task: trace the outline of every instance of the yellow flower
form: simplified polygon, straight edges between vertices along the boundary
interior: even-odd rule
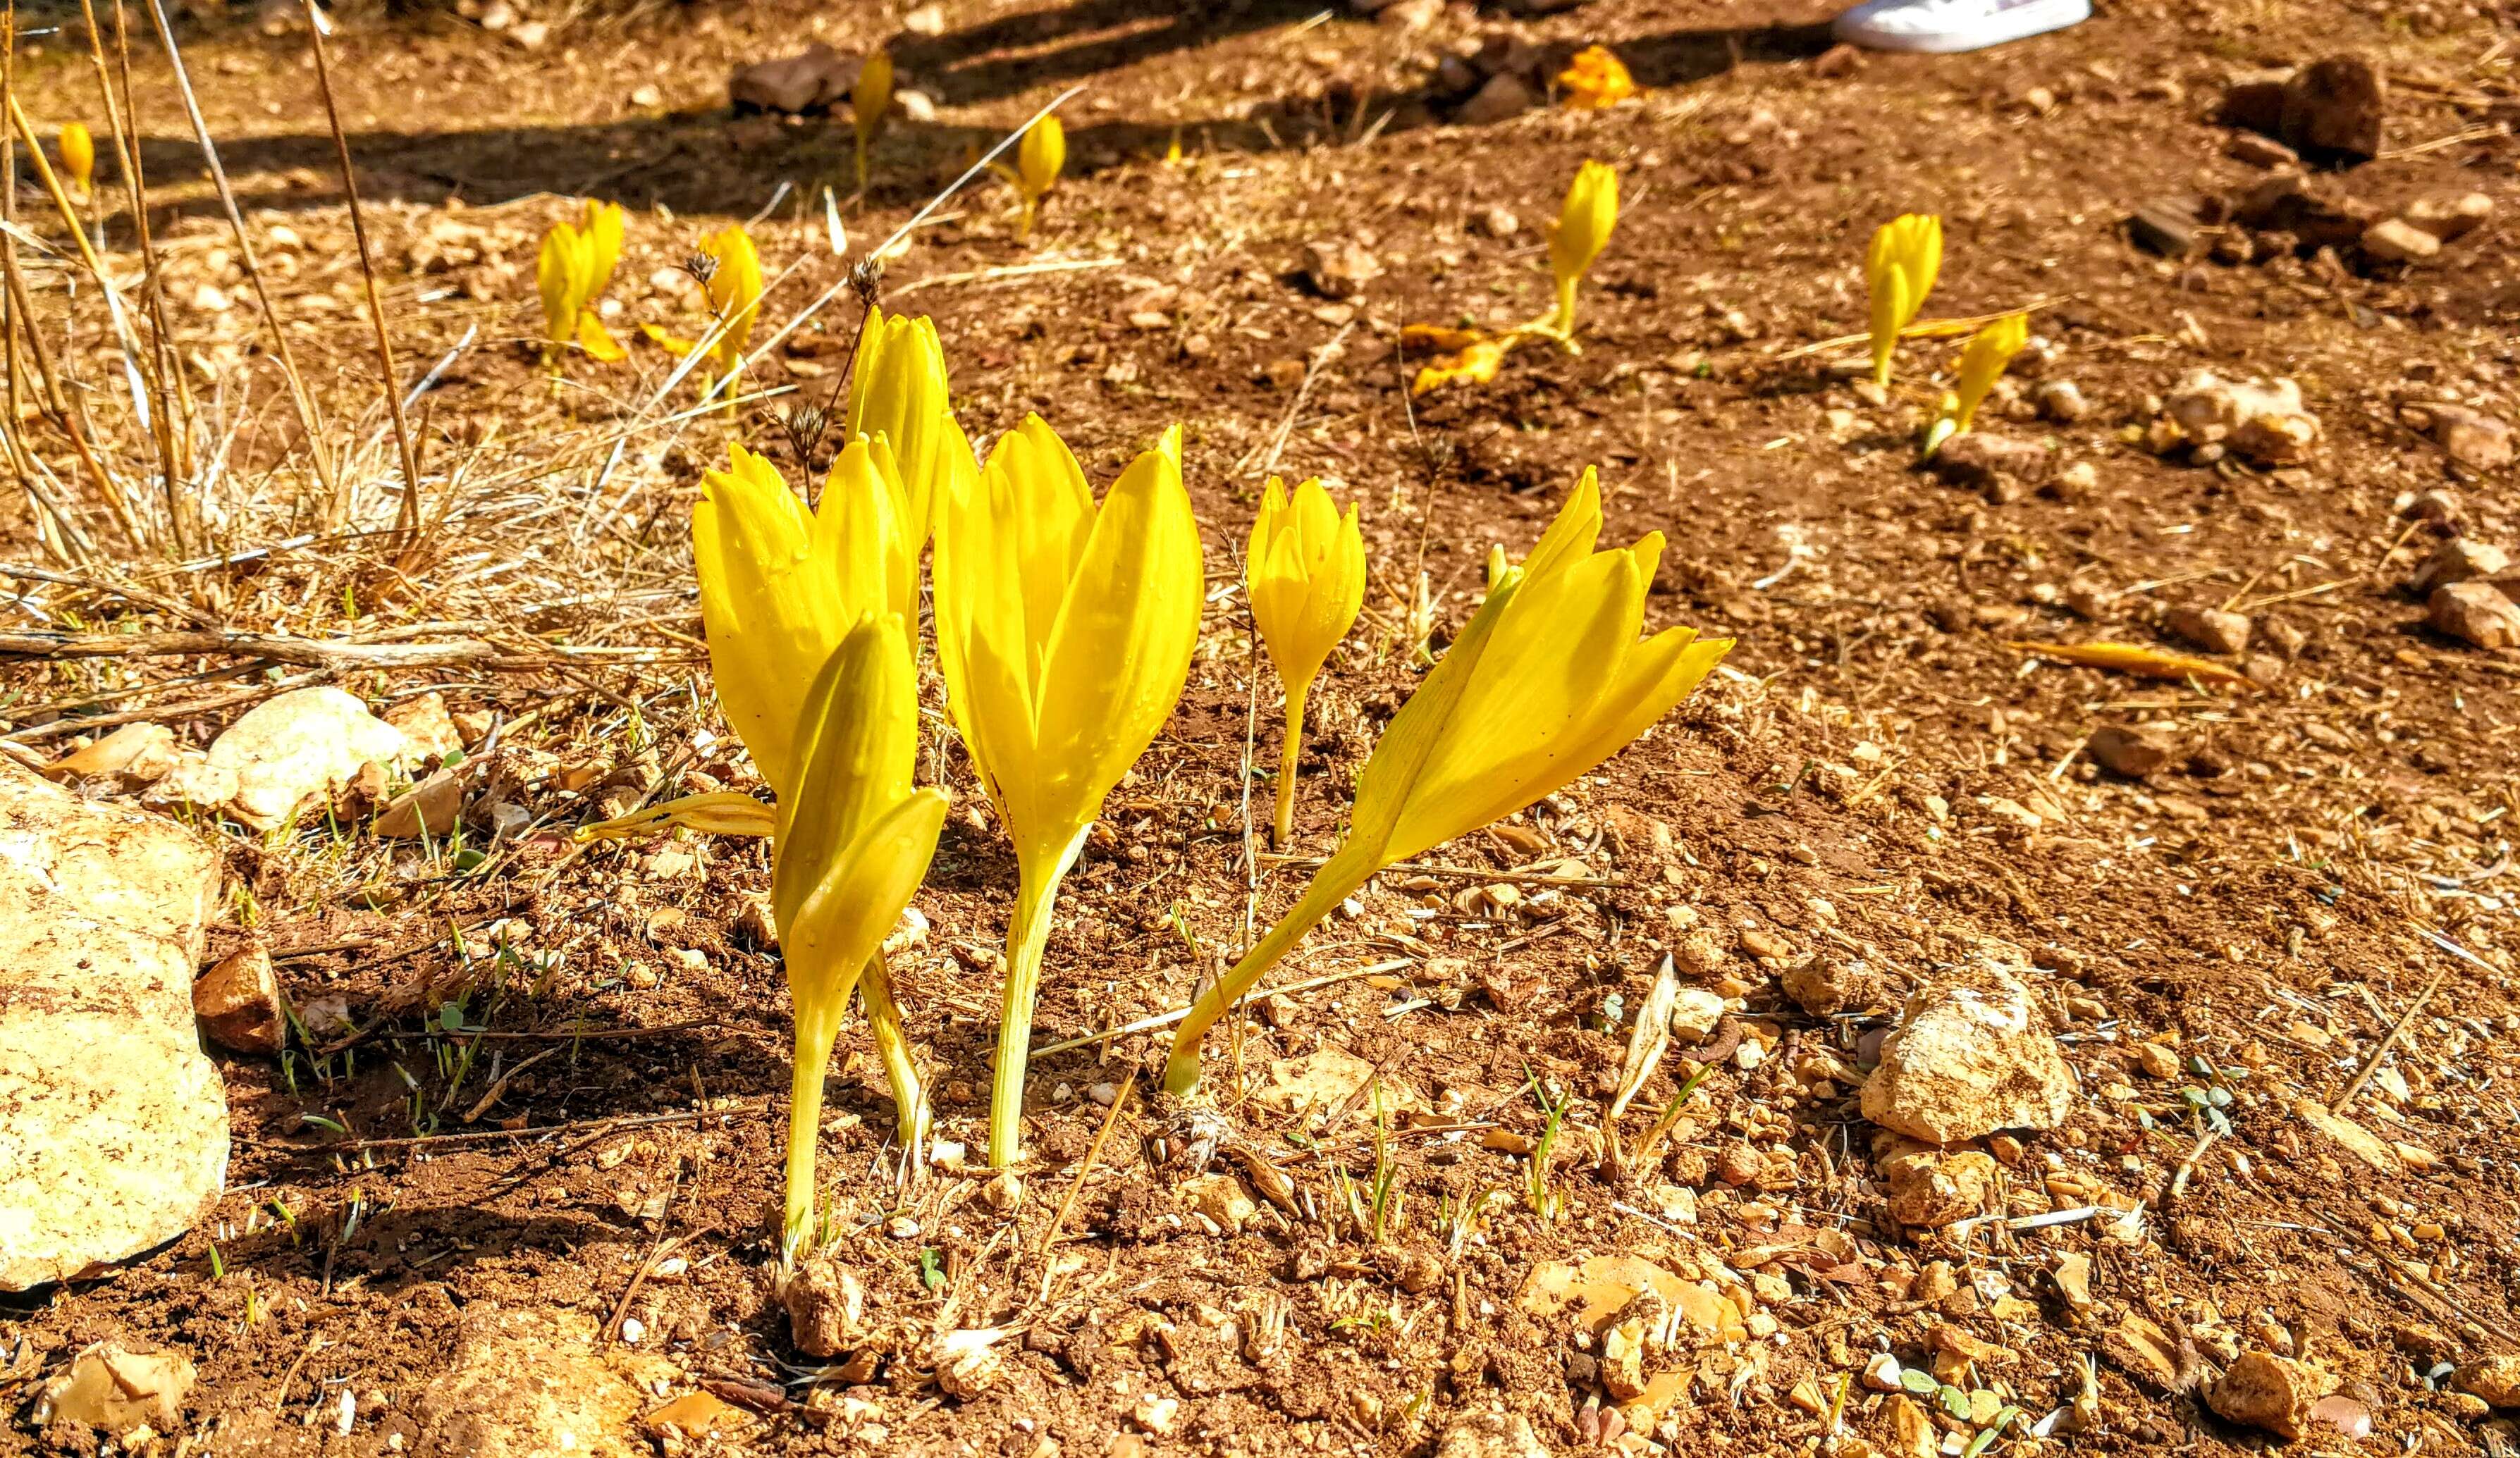
[[[1026,131],[1018,146],[1017,164],[1014,175],[1022,205],[1017,237],[1029,238],[1040,204],[1057,184],[1063,169],[1066,154],[1063,125],[1056,114],[1044,116]]]
[[[1455,352],[1438,356],[1420,369],[1412,381],[1411,393],[1418,396],[1454,383],[1484,384],[1493,380],[1509,349],[1522,337],[1518,332],[1498,339],[1474,338]]]
[[[1612,107],[1633,97],[1637,89],[1628,69],[1613,51],[1597,44],[1576,53],[1555,79],[1564,96],[1563,106],[1572,109],[1598,110]]]
[[[1052,903],[1105,797],[1144,751],[1170,713],[1186,682],[1203,600],[1203,570],[1197,528],[1182,477],[1178,426],[1127,468],[1098,508],[1073,454],[1041,420],[1029,418],[999,441],[974,483],[942,492],[935,504],[934,609],[937,656],[952,713],[981,781],[1014,846],[1020,888],[1010,929],[1002,1021],[992,1098],[990,1159],[1003,1167],[1017,1155],[1025,1063]]]
[[[1316,923],[1378,870],[1530,805],[1609,758],[1685,698],[1731,647],[1731,640],[1700,641],[1689,628],[1673,628],[1639,641],[1642,605],[1663,543],[1652,533],[1629,549],[1593,552],[1601,522],[1597,476],[1590,469],[1520,569],[1506,569],[1486,600],[1386,729],[1360,778],[1347,841],[1318,872],[1302,899],[1189,1012],[1177,1033],[1165,1072],[1166,1090],[1186,1094],[1199,1082],[1198,1049],[1205,1031]]]
[[[867,58],[850,92],[856,146],[855,154],[858,189],[862,194],[867,186],[869,149],[880,131],[893,95],[894,66],[887,51],[878,48]]]
[[[1930,428],[1924,454],[1931,455],[1947,438],[1970,429],[1977,409],[2013,358],[2027,345],[2027,314],[2014,312],[1978,331],[1963,349],[1957,387],[1942,416]]]
[[[814,1171],[822,1098],[831,1053],[849,1000],[864,976],[878,1042],[905,1046],[883,974],[881,945],[925,875],[949,802],[941,791],[911,785],[919,742],[917,673],[903,617],[889,613],[861,616],[811,682],[796,728],[801,774],[793,797],[781,800],[783,829],[774,842],[773,909],[795,1015],[782,1258],[790,1264],[810,1234],[816,1194]],[[917,1151],[923,1134],[923,1101],[914,1084],[905,1091],[889,1046],[885,1048],[906,1138]]]
[[[789,803],[803,766],[798,727],[805,691],[845,634],[864,615],[890,613],[916,622],[918,539],[884,441],[852,440],[830,469],[816,511],[810,513],[768,459],[738,446],[731,448],[731,469],[706,471],[693,523],[694,555],[700,582],[702,614],[720,701],[728,719],[782,805]]]
[[[1879,227],[1867,248],[1867,267],[1870,306],[1870,331],[1875,383],[1886,385],[1890,379],[1892,358],[1900,332],[1916,318],[1938,276],[1942,253],[1942,226],[1938,215],[1907,214]]]
[[[625,224],[621,205],[587,200],[582,223],[559,222],[545,235],[538,259],[537,284],[547,322],[545,360],[557,369],[559,357],[573,340],[597,360],[608,362],[622,358],[623,352],[605,328],[595,307],[608,284],[619,258]]]
[[[932,524],[932,504],[950,482],[966,482],[978,471],[972,448],[950,407],[945,365],[935,327],[928,317],[886,316],[872,308],[866,318],[851,374],[843,439],[879,434],[889,439],[908,506],[910,527],[918,540],[923,541]]]
[[[71,121],[61,126],[57,136],[57,149],[64,166],[84,193],[89,190],[95,161],[94,142],[87,128],[81,122]]]
[[[1273,843],[1282,848],[1290,839],[1292,803],[1309,687],[1328,656],[1355,622],[1362,605],[1367,570],[1357,507],[1350,505],[1343,517],[1318,480],[1307,480],[1289,497],[1281,479],[1271,477],[1250,535],[1246,564],[1246,581],[1252,616],[1265,641],[1286,696],[1286,726],[1277,794]]]
[[[1616,223],[1618,211],[1618,184],[1615,170],[1598,161],[1585,161],[1565,198],[1559,218],[1550,231],[1550,252],[1556,288],[1556,312],[1546,330],[1571,348],[1575,315],[1576,287],[1607,242]]]
[[[715,320],[706,336],[708,356],[716,367],[716,378],[703,378],[703,397],[714,388],[718,379],[730,379],[742,367],[744,348],[757,316],[764,284],[756,248],[742,224],[732,224],[702,242],[698,256],[705,258],[706,295]],[[678,337],[652,324],[642,324],[647,336],[677,356],[688,355],[703,341]],[[726,409],[734,410],[734,385],[729,382]]]

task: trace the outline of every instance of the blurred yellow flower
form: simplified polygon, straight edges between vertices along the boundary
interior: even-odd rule
[[[1929,429],[1924,453],[1930,455],[1952,436],[1970,430],[1979,406],[2011,361],[2027,345],[2027,312],[2015,312],[1990,324],[1973,335],[1962,352],[1958,383],[1941,416]]]
[[[1245,570],[1250,608],[1286,696],[1285,729],[1273,823],[1273,844],[1282,848],[1290,840],[1293,798],[1309,688],[1331,651],[1352,627],[1361,609],[1368,570],[1356,505],[1350,504],[1343,517],[1318,479],[1302,482],[1290,498],[1281,479],[1271,477],[1249,538]]]
[[[1570,109],[1589,110],[1606,109],[1632,98],[1637,92],[1631,73],[1615,53],[1598,43],[1575,54],[1555,79],[1563,97],[1562,105]]]
[[[557,371],[561,356],[573,341],[599,362],[622,359],[624,352],[604,326],[596,307],[618,263],[624,233],[624,213],[620,204],[586,200],[579,222],[556,222],[544,237],[537,259],[537,286],[546,318],[545,362]]]
[[[952,483],[968,482],[978,470],[972,447],[950,407],[944,359],[934,324],[928,317],[888,316],[873,308],[866,317],[851,373],[843,439],[881,434],[889,440],[907,503],[909,523],[916,541],[923,541],[930,529],[934,500]]]
[[[870,148],[881,130],[892,100],[894,85],[894,66],[887,51],[878,48],[867,58],[849,94],[855,132],[855,155],[858,190],[863,193],[868,183]]]
[[[94,142],[87,128],[79,121],[64,123],[57,135],[57,149],[64,167],[84,193],[90,189],[95,159]]]
[[[1029,238],[1041,203],[1057,184],[1063,170],[1066,153],[1063,125],[1055,113],[1041,118],[1026,132],[1019,145],[1017,165],[1014,175],[1021,202],[1018,238]]]
[[[1942,225],[1938,215],[1909,213],[1879,227],[1868,243],[1866,260],[1870,303],[1870,336],[1875,383],[1885,385],[1889,382],[1893,355],[1900,332],[1916,318],[1938,276],[1943,247]]]
[[[705,292],[714,317],[713,328],[702,337],[708,344],[707,355],[715,367],[714,376],[703,376],[702,390],[704,396],[721,380],[727,380],[725,409],[735,410],[735,386],[730,379],[742,367],[744,348],[757,317],[764,282],[756,248],[742,224],[732,224],[703,241],[693,260],[705,283]],[[653,341],[679,357],[689,354],[704,341],[679,337],[652,324],[642,324],[643,331]]]
[[[1572,350],[1577,285],[1608,241],[1617,221],[1619,203],[1617,175],[1613,169],[1599,161],[1586,161],[1570,187],[1558,219],[1550,232],[1551,261],[1556,288],[1556,309],[1546,331]]]

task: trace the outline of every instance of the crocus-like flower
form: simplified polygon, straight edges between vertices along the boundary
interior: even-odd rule
[[[1277,792],[1273,843],[1282,848],[1290,838],[1293,795],[1309,688],[1331,651],[1352,626],[1362,606],[1367,567],[1356,505],[1341,514],[1318,480],[1306,480],[1289,497],[1281,480],[1272,477],[1247,545],[1246,581],[1252,617],[1265,641],[1286,697],[1285,734]]]
[[[855,155],[858,188],[862,193],[867,186],[869,150],[880,131],[892,100],[894,84],[894,66],[887,51],[878,48],[867,58],[850,92],[856,145]]]
[[[704,343],[716,371],[715,377],[703,376],[704,397],[722,380],[728,380],[726,409],[734,410],[734,387],[730,377],[741,369],[744,348],[755,322],[763,289],[763,278],[756,248],[742,224],[731,224],[702,243],[693,261],[705,281],[706,295],[714,317],[713,328],[702,340],[682,339],[652,324],[642,326],[649,337],[675,355],[687,355]]]
[[[974,483],[942,492],[935,504],[934,608],[937,657],[955,723],[1015,850],[1020,887],[1011,926],[990,1127],[990,1161],[1002,1167],[1016,1158],[1033,1009],[1055,895],[1105,798],[1149,743],[1181,694],[1194,646],[1204,590],[1197,525],[1182,478],[1178,426],[1128,466],[1098,508],[1077,461],[1045,422],[1030,417],[1001,439]]]
[[[864,975],[870,1017],[889,1070],[899,1080],[895,1049],[907,1050],[883,975],[881,945],[925,875],[949,802],[940,790],[912,787],[919,729],[917,673],[903,617],[871,613],[859,619],[808,685],[796,730],[799,775],[793,796],[782,796],[771,900],[795,1013],[783,1256],[790,1264],[811,1231],[815,1191],[814,1169],[824,1082],[842,1016]],[[918,1149],[922,1102],[901,1106],[905,1137]]]
[[[1026,131],[1019,144],[1014,178],[1022,205],[1017,237],[1029,238],[1041,202],[1055,187],[1063,169],[1066,154],[1063,125],[1055,113],[1044,116]]]
[[[1168,1092],[1189,1093],[1199,1081],[1199,1045],[1207,1029],[1311,928],[1375,872],[1530,805],[1609,758],[1685,698],[1731,647],[1731,640],[1698,641],[1692,629],[1673,628],[1639,641],[1643,600],[1661,552],[1660,534],[1649,534],[1630,549],[1593,552],[1601,522],[1597,476],[1590,468],[1521,568],[1506,570],[1480,608],[1388,727],[1360,777],[1347,842],[1317,873],[1301,900],[1189,1011],[1175,1038],[1163,1080]]]
[[[1946,440],[1972,427],[1975,413],[2008,364],[2026,346],[2028,314],[2016,311],[1976,331],[1962,352],[1958,384],[1942,415],[1930,428],[1924,454],[1931,455]]]
[[[1569,109],[1594,110],[1611,108],[1633,97],[1637,90],[1631,73],[1615,53],[1598,43],[1576,53],[1555,79],[1563,95],[1563,105]]]
[[[1571,350],[1577,285],[1608,241],[1618,216],[1618,183],[1615,171],[1603,162],[1585,161],[1566,196],[1559,218],[1550,231],[1550,253],[1556,290],[1556,308],[1547,331]]]
[[[1870,303],[1870,330],[1874,381],[1885,386],[1890,378],[1892,358],[1900,332],[1916,318],[1938,276],[1942,253],[1942,225],[1938,215],[1907,214],[1879,227],[1868,243],[1866,260]]]
[[[881,434],[889,440],[907,502],[914,539],[923,541],[931,525],[933,503],[948,481],[966,481],[978,470],[971,446],[950,407],[944,359],[935,327],[928,317],[886,316],[872,308],[866,318],[851,375],[843,438]]]
[[[81,122],[71,121],[62,125],[57,135],[57,149],[64,167],[83,193],[90,190],[95,158],[95,148],[91,134]]]
[[[573,340],[597,360],[608,362],[622,358],[623,352],[605,328],[595,308],[618,262],[624,232],[624,213],[620,205],[588,199],[580,222],[558,222],[545,235],[538,257],[537,286],[546,316],[545,361],[557,371],[559,358]]]

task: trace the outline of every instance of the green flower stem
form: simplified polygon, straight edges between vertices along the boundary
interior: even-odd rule
[[[1206,1031],[1309,931],[1380,868],[1370,857],[1343,852],[1321,866],[1302,899],[1236,965],[1196,1002],[1179,1028],[1164,1071],[1163,1087],[1168,1094],[1185,1095],[1196,1088],[1200,1075],[1199,1046]]]
[[[1274,848],[1283,850],[1291,840],[1291,819],[1298,764],[1301,749],[1309,685],[1309,682],[1289,687],[1286,698],[1284,741],[1277,785],[1272,843]]]
[[[898,1007],[893,999],[885,956],[879,951],[868,961],[858,984],[874,1038],[895,1099],[898,1134],[905,1151],[913,1162],[924,1161],[930,1112]]]
[[[800,1004],[796,1016],[786,1172],[786,1196],[782,1250],[783,1266],[792,1267],[811,1231],[816,1193],[815,1165],[825,1081],[838,1027],[838,1009],[846,1007],[846,993],[810,1013]]]
[[[1576,316],[1576,294],[1579,279],[1567,278],[1556,282],[1557,304],[1553,324],[1553,332],[1561,342],[1571,344]]]
[[[1080,853],[1091,824],[1079,828],[1054,862],[1044,865],[1038,855],[1027,856],[1019,850],[1019,887],[1016,906],[1009,931],[1008,965],[1003,993],[999,1046],[994,1069],[988,1152],[991,1168],[1008,1168],[1018,1159],[1024,1088],[1034,1010],[1052,913],[1058,887]]]

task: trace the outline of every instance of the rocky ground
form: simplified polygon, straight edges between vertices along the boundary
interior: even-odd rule
[[[950,0],[894,14],[775,5],[543,9],[467,3],[460,13],[341,14],[327,54],[418,446],[421,532],[396,538],[401,481],[333,142],[295,13],[182,18],[177,33],[271,297],[273,329],[151,35],[129,58],[160,280],[209,473],[196,501],[70,508],[90,554],[11,492],[0,844],[0,1452],[486,1453],[1830,1452],[1843,1458],[2263,1446],[2499,1452],[2519,1441],[2510,830],[2520,777],[2512,474],[2520,149],[2507,5],[2118,3],[2079,29],[1977,57],[1865,57],[1829,46],[1822,8],[1766,0],[1184,7]],[[975,439],[1043,413],[1100,481],[1179,420],[1212,585],[1189,692],[1090,840],[1053,935],[1022,1167],[976,1169],[1012,861],[942,715],[922,766],[958,807],[893,961],[943,1142],[905,1161],[863,1024],[844,1032],[823,1133],[831,1251],[785,1293],[772,1280],[789,1022],[752,842],[575,843],[574,827],[672,794],[757,784],[709,694],[686,530],[700,472],[742,439],[794,472],[856,325],[846,273],[997,139],[1068,88],[1069,170],[1025,241],[1002,182],[962,191],[888,252],[883,304],[935,316]],[[1601,468],[1611,540],[1670,536],[1647,617],[1738,638],[1723,671],[1644,741],[1530,812],[1384,874],[1305,944],[1216,1040],[1221,1144],[1147,1091],[1165,1014],[1296,895],[1378,729],[1477,600],[1490,543],[1523,552],[1586,464]],[[1234,583],[1260,484],[1316,474],[1361,505],[1373,574],[1365,617],[1317,690],[1293,860],[1254,853],[1280,709]],[[1907,210],[1941,213],[1948,246],[1928,321],[2031,310],[2033,338],[1969,433],[1916,464],[1966,324],[1906,343],[1887,389],[1865,369],[1865,240]],[[1548,308],[1547,220],[1585,159],[1620,169],[1625,211],[1583,294],[1578,353],[1525,344],[1489,382],[1411,395],[1406,324],[1504,330]],[[695,411],[639,326],[694,332],[698,240],[749,219],[786,335],[734,418]],[[106,472],[138,480],[150,460],[105,319],[23,176],[27,285]],[[582,195],[625,202],[629,239],[602,313],[629,358],[542,374],[533,249]],[[40,128],[100,108],[77,29],[22,39],[15,76]],[[880,41],[900,91],[858,196],[845,96]],[[1598,111],[1557,105],[1567,59],[1602,44],[1641,93]],[[77,447],[29,401],[22,437],[66,492],[87,491]],[[108,264],[143,268],[110,158],[97,178]]]

